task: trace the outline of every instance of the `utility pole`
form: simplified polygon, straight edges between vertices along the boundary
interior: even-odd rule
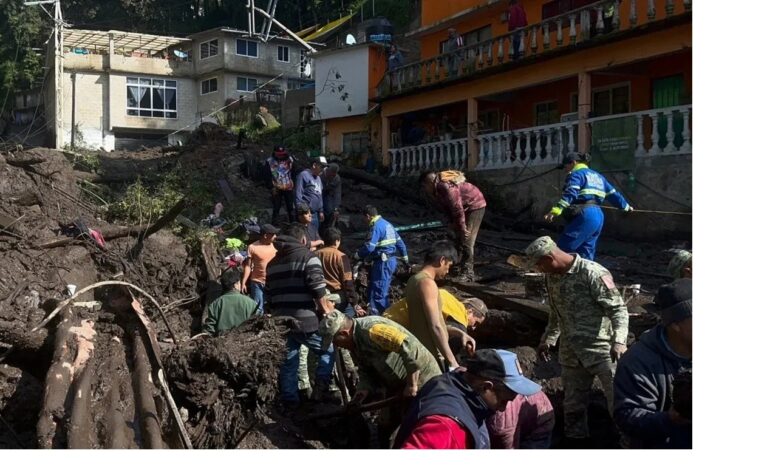
[[[262,9],[255,6],[254,4],[255,0],[248,0],[248,4],[250,20],[249,23],[252,27],[256,22],[255,12],[261,15],[272,24],[274,24],[289,35],[293,39],[296,41],[311,53],[317,52],[318,51],[305,41],[303,40],[287,27],[274,18],[274,16]],[[249,35],[253,35],[252,30]],[[263,36],[263,40],[267,40]]]
[[[62,88],[63,66],[63,29],[65,25],[62,14],[60,0],[25,1],[25,6],[33,6],[38,5],[45,10],[43,5],[50,4],[54,5],[54,75],[54,84],[56,101],[55,118],[55,135],[56,137],[55,148],[61,148],[63,124],[62,116],[63,114],[63,92]],[[47,10],[45,11],[51,16]]]

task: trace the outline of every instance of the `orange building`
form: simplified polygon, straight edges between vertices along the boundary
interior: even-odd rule
[[[675,154],[691,155],[692,19],[689,0],[518,0],[526,13],[527,25],[509,32],[508,23],[509,0],[423,0],[421,26],[407,35],[421,42],[421,60],[388,72],[377,87],[375,99],[380,103],[382,164],[391,167],[391,175],[409,175],[428,168],[452,167],[478,171],[555,164],[570,150],[590,151],[605,158],[605,167],[624,167],[630,158]],[[450,27],[463,39],[448,43]]]

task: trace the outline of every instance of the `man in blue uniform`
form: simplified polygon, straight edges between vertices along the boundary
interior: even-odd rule
[[[623,196],[599,173],[587,167],[591,155],[581,153],[571,152],[563,159],[563,164],[568,173],[563,190],[562,197],[545,217],[546,221],[552,222],[555,217],[563,214],[568,222],[561,236],[557,242],[557,246],[565,252],[578,254],[585,259],[594,260],[596,251],[596,245],[603,226],[604,216],[600,207],[605,198],[611,203],[623,211],[628,212],[633,210]]]
[[[375,206],[367,205],[363,212],[370,226],[369,241],[358,250],[357,255],[360,259],[371,258],[373,262],[369,277],[369,307],[372,315],[381,315],[390,304],[388,298],[389,289],[393,275],[397,267],[397,253],[408,265],[408,255],[406,246],[393,226],[379,215]]]

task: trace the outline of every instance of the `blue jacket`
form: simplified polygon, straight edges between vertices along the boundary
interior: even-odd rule
[[[564,185],[562,197],[551,210],[553,214],[560,215],[564,209],[573,204],[578,204],[593,201],[600,205],[605,198],[611,203],[620,209],[625,210],[629,210],[630,206],[623,196],[599,173],[591,169],[585,163],[578,163],[568,175]]]
[[[394,442],[393,448],[401,448],[419,421],[427,416],[440,415],[450,417],[462,425],[472,435],[475,449],[490,449],[489,433],[484,421],[494,413],[486,404],[481,397],[462,377],[461,373],[449,372],[433,378],[422,387],[411,404],[403,420]]]
[[[672,397],[673,381],[680,368],[691,368],[691,360],[677,356],[665,342],[663,326],[659,325],[642,334],[638,343],[634,344],[620,359],[614,380],[614,419],[621,431],[629,437],[633,448],[692,448],[692,428],[679,426],[672,423],[667,413],[672,405]]]
[[[299,174],[296,179],[295,190],[295,203],[298,205],[303,202],[309,205],[312,212],[323,212],[323,183],[320,176],[314,176],[310,170],[306,169]]]
[[[370,230],[369,241],[360,248],[358,252],[358,256],[363,259],[373,255],[379,255],[383,253],[390,256],[398,252],[401,257],[408,257],[407,249],[405,244],[391,223],[390,223],[378,215],[374,217],[370,224]]]

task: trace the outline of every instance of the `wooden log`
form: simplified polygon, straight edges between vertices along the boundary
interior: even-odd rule
[[[452,280],[451,285],[471,295],[479,298],[485,302],[490,308],[514,311],[524,314],[533,319],[538,321],[547,322],[550,314],[550,310],[547,306],[531,300],[516,297],[511,294],[488,287],[472,283],[453,282]]]
[[[181,199],[159,219],[149,227],[146,231],[140,232],[136,243],[129,252],[129,259],[133,260],[137,259],[143,248],[143,243],[145,239],[158,231],[170,223],[183,211],[186,206],[186,202],[184,198]]]
[[[153,396],[152,369],[143,338],[138,328],[132,329],[133,351],[134,355],[133,359],[134,369],[132,375],[134,392],[141,436],[142,448],[157,449],[163,448],[160,420]]]
[[[109,375],[110,380],[108,393],[106,397],[109,404],[106,408],[110,411],[105,420],[108,439],[105,447],[112,449],[126,449],[130,447],[131,438],[129,436],[129,427],[126,425],[127,419],[122,412],[125,406],[124,401],[121,396],[121,387],[123,375],[118,373],[121,368],[125,368],[125,363],[121,364],[120,358],[124,356],[125,352],[124,346],[119,338],[115,337],[110,340],[109,351],[110,362],[106,366],[106,370],[113,371],[113,374]]]
[[[212,238],[208,237],[201,240],[201,253],[207,275],[207,283],[205,301],[204,307],[201,319],[201,327],[207,318],[208,306],[221,294],[221,287],[219,283],[219,278],[221,274],[221,270],[217,261],[217,241]]]
[[[91,449],[96,441],[94,432],[95,424],[90,420],[91,389],[94,373],[94,360],[90,359],[78,375],[75,382],[72,392],[72,401],[70,417],[67,435],[68,444],[68,448],[73,449]]]

